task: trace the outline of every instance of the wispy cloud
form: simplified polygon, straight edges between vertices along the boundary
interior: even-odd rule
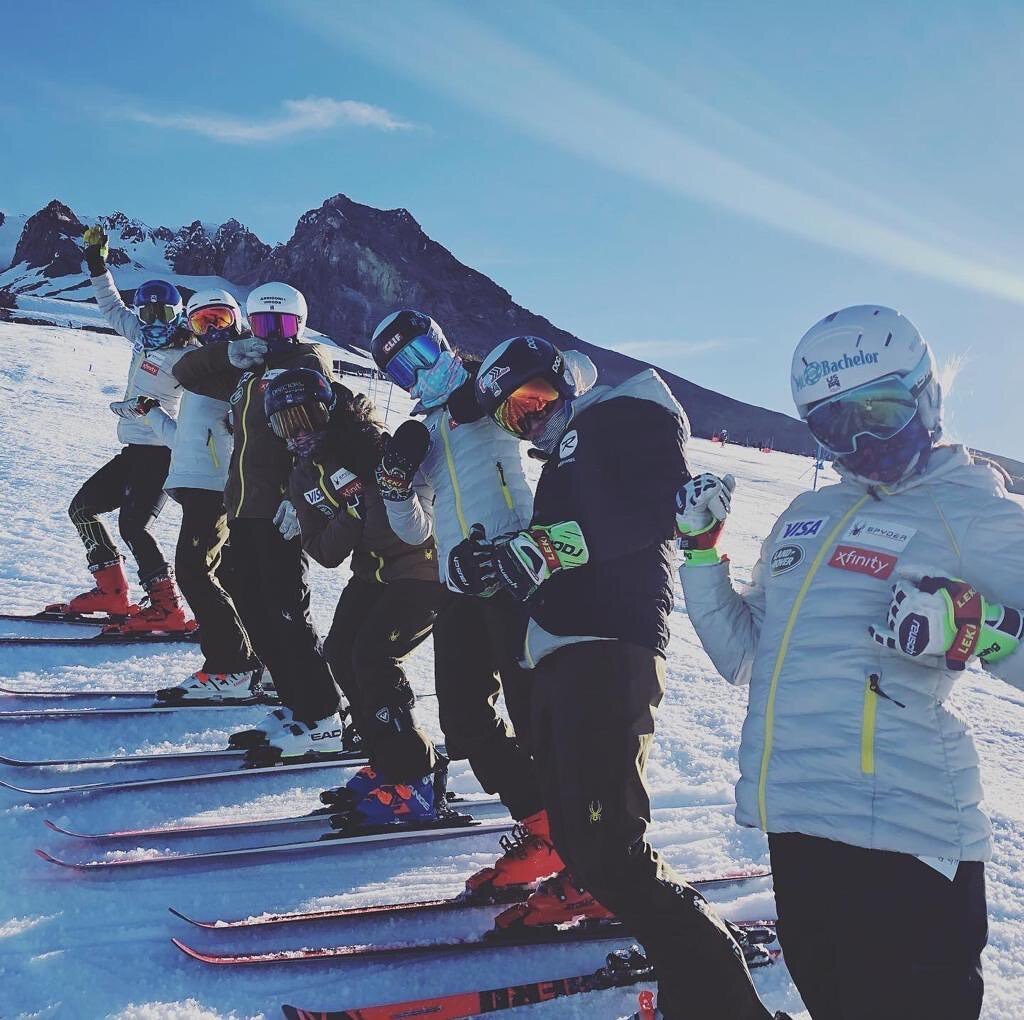
[[[403,39],[444,41],[420,60],[402,62],[401,71],[470,106],[588,161],[674,195],[706,202],[794,236],[887,266],[1024,304],[1024,275],[979,254],[982,239],[945,244],[881,211],[882,202],[857,201],[856,188],[818,173],[812,185],[809,174],[765,170],[751,152],[724,152],[712,131],[684,130],[670,114],[656,112],[671,109],[676,97],[664,90],[655,103],[632,103],[622,94],[572,75],[566,66],[527,50],[467,14],[468,7],[421,3],[363,7],[357,20],[331,2],[292,0],[286,10],[323,38],[333,37],[347,50],[354,44],[394,70],[395,48],[401,49]]]
[[[130,108],[121,111],[121,117],[140,123],[196,134],[223,142],[237,144],[250,144],[274,142],[299,134],[325,131],[340,125],[389,131],[408,130],[412,125],[401,120],[384,108],[358,101],[309,96],[303,99],[289,99],[282,103],[283,113],[259,119],[243,119],[216,112],[201,111],[157,113]]]
[[[735,342],[722,339],[705,339],[703,340],[637,340],[606,344],[615,350],[625,355],[647,361],[659,360],[667,363],[671,360],[680,357],[693,356],[720,350],[731,346]]]

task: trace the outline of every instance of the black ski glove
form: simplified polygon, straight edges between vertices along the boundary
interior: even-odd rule
[[[383,499],[393,501],[404,501],[411,498],[413,480],[428,451],[430,440],[429,431],[420,421],[408,420],[401,425],[389,441],[382,458],[375,471],[377,485]]]
[[[450,590],[466,595],[489,598],[500,587],[501,583],[495,560],[495,548],[493,543],[486,539],[483,524],[476,523],[471,528],[469,536],[452,548],[449,554],[447,569],[447,585]]]
[[[107,269],[105,261],[109,253],[108,239],[102,227],[97,225],[86,228],[83,237],[85,244],[84,257],[90,276],[94,278],[103,276]]]

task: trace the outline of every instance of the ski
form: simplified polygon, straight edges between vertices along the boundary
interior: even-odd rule
[[[141,707],[168,707],[187,708],[191,707],[236,706],[245,707],[257,704],[278,705],[280,700],[275,696],[264,693],[256,697],[228,701],[213,698],[205,699],[190,699],[186,701],[160,701],[155,690],[97,689],[63,690],[51,689],[19,689],[0,687],[0,698],[109,700],[120,700],[129,701],[143,699],[153,704]]]
[[[485,990],[422,998],[388,1005],[368,1006],[351,1010],[308,1010],[289,1005],[282,1006],[286,1020],[406,1020],[411,1017],[427,1016],[442,1020],[457,1020],[609,988],[625,987],[654,978],[653,967],[635,944],[627,950],[618,950],[608,955],[604,966],[592,973]]]
[[[0,721],[28,719],[41,719],[96,718],[168,712],[179,712],[193,709],[207,711],[256,707],[261,706],[272,706],[278,703],[262,699],[255,699],[247,702],[187,702],[150,704],[116,707],[49,708],[0,710]]]
[[[206,953],[172,937],[172,943],[187,956],[210,965],[231,966],[305,962],[344,959],[374,960],[421,956],[439,953],[460,953],[487,950],[621,940],[633,937],[624,922],[614,920],[584,921],[566,926],[552,925],[534,928],[492,929],[480,936],[439,941],[398,943],[340,944],[320,947],[248,953]],[[741,930],[751,945],[760,946],[775,940],[775,920],[730,922],[732,928]],[[773,956],[767,951],[747,960],[749,966],[773,962]]]
[[[51,622],[85,626],[102,627],[112,624],[122,623],[128,619],[128,615],[121,615],[113,616],[106,614],[99,616],[77,613],[66,613],[44,610],[34,613],[0,613],[0,621],[39,623]]]
[[[83,647],[92,646],[125,645],[161,643],[195,643],[199,641],[198,630],[185,633],[179,632],[160,632],[106,633],[102,632],[85,637],[58,637],[19,635],[0,635],[0,645],[9,646],[76,646]]]
[[[252,929],[284,924],[385,916],[414,916],[490,906],[507,905],[523,902],[532,890],[532,886],[516,886],[506,890],[493,892],[485,898],[475,898],[463,895],[453,897],[401,903],[378,904],[319,910],[260,915],[236,920],[203,920],[193,918],[174,908],[168,908],[172,914],[194,926],[210,930]],[[741,871],[690,880],[689,884],[701,891],[745,884],[772,875],[769,869]]]
[[[238,834],[278,828],[300,828],[308,825],[328,822],[334,816],[343,817],[344,813],[337,807],[322,807],[301,815],[231,821],[176,825],[160,827],[85,833],[67,829],[49,820],[44,820],[44,825],[53,832],[75,839],[90,841],[119,841],[158,838],[201,837]],[[448,793],[447,798],[449,804],[462,804],[471,809],[476,810],[502,806],[497,798],[470,799]]]
[[[0,779],[0,787],[19,793],[36,796],[53,796],[104,791],[115,791],[167,785],[182,785],[210,780],[270,775],[284,772],[331,768],[359,768],[369,763],[365,755],[342,755],[332,758],[324,757],[314,760],[256,767],[245,767],[201,773],[131,780],[119,780],[36,788],[24,788]]]
[[[219,758],[242,758],[246,752],[242,749],[226,748],[206,750],[178,751],[87,757],[42,759],[17,759],[0,755],[0,764],[15,767],[25,767],[40,768],[66,766],[109,765],[125,765],[212,759]]]
[[[256,864],[270,857],[304,852],[333,850],[346,847],[399,842],[410,843],[464,836],[493,835],[510,831],[515,823],[511,818],[503,821],[484,823],[468,815],[459,814],[456,818],[445,818],[428,825],[381,826],[377,830],[352,833],[338,831],[324,834],[315,839],[288,843],[180,854],[162,853],[139,858],[120,858],[97,861],[75,862],[58,858],[41,849],[34,852],[49,863],[81,871],[98,871],[158,865],[217,863],[223,861],[243,864],[246,858]]]

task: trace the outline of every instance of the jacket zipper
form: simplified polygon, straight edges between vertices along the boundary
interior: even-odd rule
[[[236,517],[240,514],[244,501],[245,488],[244,461],[248,437],[247,420],[247,415],[251,399],[252,388],[255,378],[249,380],[241,417],[242,427],[242,443],[239,455],[239,471],[240,491],[238,503],[235,512]]]
[[[216,448],[212,433],[212,429],[208,429],[208,434],[207,445],[214,468],[218,470],[220,469],[220,463],[216,452]]]
[[[456,515],[464,538],[468,537],[469,533],[462,506],[461,493],[459,487],[448,433],[449,429],[445,416],[448,412],[444,412],[438,427],[438,431],[441,435],[445,453],[447,466],[452,484]]]
[[[904,709],[906,705],[887,694],[880,686],[880,677],[878,673],[870,673],[865,684],[862,720],[861,747],[861,771],[865,774],[875,774],[875,761],[874,748],[878,699],[883,698]]]
[[[496,462],[496,468],[499,479],[501,489],[507,506],[510,510],[514,508],[514,504],[510,490],[507,484],[502,464],[500,460]]]
[[[856,501],[852,507],[846,512],[824,540],[809,569],[794,600],[779,646],[771,676],[766,705],[763,744],[758,783],[758,809],[761,828],[767,832],[768,826],[766,799],[768,770],[772,751],[774,722],[774,708],[779,680],[788,650],[789,643],[802,605],[817,572],[836,539],[848,522],[870,497],[866,495]]]

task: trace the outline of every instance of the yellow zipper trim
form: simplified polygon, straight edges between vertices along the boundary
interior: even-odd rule
[[[861,771],[865,774],[873,774],[875,770],[874,741],[878,700],[878,696],[871,688],[871,680],[870,675],[865,681],[861,741]]]
[[[325,479],[324,470],[322,465],[318,463],[316,465],[319,475],[319,487],[331,504],[336,508],[340,508],[338,501],[334,499],[329,490]]]
[[[446,419],[446,414],[442,414],[437,431],[441,434],[447,465],[452,484],[455,504],[456,515],[464,538],[469,536],[469,529],[466,523],[462,507],[461,495],[459,487],[448,433],[449,429]]]
[[[781,639],[771,678],[765,713],[765,728],[758,786],[758,807],[761,826],[767,832],[766,792],[768,767],[772,749],[774,718],[774,704],[779,680],[797,617],[813,580],[824,559],[836,538],[848,522],[871,496],[865,493],[839,521],[825,539],[813,561],[795,599]]]
[[[216,448],[211,429],[208,429],[208,438],[207,445],[214,468],[218,470],[220,469],[220,463],[216,452]]]
[[[496,468],[499,479],[501,489],[507,506],[510,510],[514,509],[514,502],[509,488],[506,482],[503,466],[500,460],[496,462]]]
[[[235,512],[235,516],[239,516],[244,500],[245,489],[244,468],[244,458],[248,438],[247,421],[247,414],[251,400],[252,387],[256,377],[249,380],[242,412],[242,432],[243,438],[239,458],[239,469],[240,491],[239,499]]]
[[[385,565],[384,558],[374,551],[370,549],[370,555],[374,557],[374,559],[378,561],[378,566],[374,574],[378,582],[382,584],[384,583],[381,573]]]

